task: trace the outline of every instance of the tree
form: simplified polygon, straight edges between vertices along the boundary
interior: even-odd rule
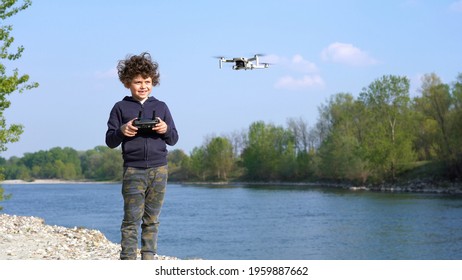
[[[217,179],[222,180],[220,179],[227,180],[228,175],[231,171],[233,167],[234,162],[233,151],[233,147],[229,140],[223,137],[215,137],[208,143],[205,149],[205,166],[209,169],[211,173],[215,175]]]
[[[85,179],[90,179],[100,181],[118,181],[122,180],[123,168],[123,162],[120,148],[116,149],[112,149],[106,146],[98,146],[93,149],[87,151],[80,156],[81,168]]]
[[[297,153],[303,152],[307,152],[313,147],[310,147],[309,136],[309,128],[308,123],[303,119],[301,118],[297,119],[291,118],[287,120],[288,130],[293,134],[295,143],[295,149]]]
[[[38,83],[28,83],[30,77],[26,74],[19,74],[19,72],[16,68],[12,72],[8,73],[4,62],[14,61],[20,58],[24,49],[23,46],[18,47],[15,51],[10,51],[10,48],[15,39],[10,34],[13,29],[11,25],[2,25],[0,28],[0,40],[1,44],[0,49],[0,152],[6,150],[6,144],[19,141],[18,140],[23,131],[23,126],[16,124],[7,125],[3,112],[10,106],[10,101],[7,100],[7,96],[14,92],[22,93],[25,90],[29,90],[38,86]],[[30,6],[32,2],[29,0],[25,0],[22,4],[16,5],[18,0],[2,0],[0,4],[0,19],[4,21]],[[0,186],[0,201],[4,200],[3,190]],[[0,180],[3,180],[3,172],[0,175]]]
[[[202,180],[206,179],[207,174],[205,166],[205,153],[206,155],[205,149],[202,145],[201,147],[195,147],[192,151],[190,155],[190,160],[189,173],[198,178]]]
[[[456,161],[458,173],[458,177],[462,176],[462,120],[462,104],[462,73],[459,73],[456,80],[451,87],[454,106],[454,112],[452,115],[452,120],[451,120],[454,124],[454,132],[452,135],[455,139],[454,143],[455,147],[459,147],[456,151]]]
[[[315,130],[309,128],[308,123],[302,118],[297,119],[291,118],[287,121],[288,130],[293,136],[294,140],[296,157],[295,168],[293,175],[295,176],[294,179],[305,179],[313,175],[314,168],[314,164],[312,160],[315,153],[315,149],[316,145],[314,141],[313,132]]]
[[[276,157],[274,148],[274,144],[272,140],[271,127],[266,125],[264,122],[255,122],[249,127],[248,138],[248,143],[242,154],[243,165],[246,169],[248,178],[256,180],[264,180],[270,177],[275,177],[275,162]]]
[[[413,135],[409,125],[410,113],[409,80],[405,77],[389,75],[376,80],[361,92],[359,99],[365,106],[365,119],[368,120],[368,128],[363,144],[366,148],[367,160],[372,164],[379,179],[384,176],[395,180],[397,173],[405,167],[405,164],[414,160],[414,154],[412,146]]]
[[[247,135],[245,130],[239,130],[241,131],[236,131],[229,133],[226,137],[233,147],[233,156],[236,158],[240,157],[241,154],[245,147],[245,143],[247,142]]]
[[[260,121],[252,124],[249,128],[248,139],[248,143],[242,154],[242,161],[243,165],[246,169],[248,178],[254,180],[274,180],[287,179],[291,178],[295,171],[294,165],[295,163],[295,144],[294,137],[290,131],[278,126],[270,124],[266,124]]]
[[[188,179],[190,166],[190,159],[188,156],[183,150],[179,149],[176,149],[170,152],[169,152],[167,157],[168,161],[169,176],[169,180],[180,181]]]
[[[461,147],[462,143],[462,127],[461,123],[462,113],[462,75],[460,74],[451,88],[448,84],[443,83],[435,73],[425,75],[422,79],[421,97],[415,98],[415,106],[425,124],[426,130],[422,133],[427,142],[426,144],[434,148],[437,158],[442,162],[446,164],[449,177],[453,178],[462,176],[462,151]]]
[[[318,174],[325,178],[343,180],[341,179],[355,180],[363,182],[366,180],[370,172],[368,168],[368,163],[364,153],[363,144],[366,127],[363,103],[354,100],[353,96],[348,93],[338,93],[332,97],[327,105],[323,107],[323,116],[328,122],[328,132],[323,141],[319,149],[318,170]]]

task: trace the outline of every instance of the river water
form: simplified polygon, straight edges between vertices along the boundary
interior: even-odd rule
[[[360,192],[322,187],[286,186],[208,186],[169,184],[161,217],[158,247],[159,254],[183,258],[258,260],[287,259],[302,260],[325,260],[440,259],[462,259],[462,196],[456,196],[423,194]],[[12,215],[37,216],[43,218],[47,224],[70,227],[79,226],[100,230],[113,242],[120,243],[120,227],[123,204],[119,184],[18,184],[14,185],[3,185],[6,194],[12,194],[11,199],[1,202],[4,213]]]

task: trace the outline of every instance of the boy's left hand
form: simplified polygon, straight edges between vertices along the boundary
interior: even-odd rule
[[[156,124],[152,129],[158,133],[159,134],[165,134],[167,131],[168,127],[166,123],[161,119],[158,116],[157,118],[159,122],[159,123]]]

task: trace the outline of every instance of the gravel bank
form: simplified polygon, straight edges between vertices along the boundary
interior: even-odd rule
[[[70,228],[46,225],[43,219],[33,217],[13,216],[2,214],[0,216],[0,260],[115,260],[119,259],[120,245],[109,241],[100,231],[74,227]],[[170,260],[175,260],[178,258],[163,256],[159,256],[159,259]]]

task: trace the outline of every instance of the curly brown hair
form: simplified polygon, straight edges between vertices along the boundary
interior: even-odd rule
[[[144,52],[139,55],[130,55],[124,60],[119,60],[117,67],[119,79],[125,86],[129,85],[133,78],[140,75],[144,78],[152,77],[152,87],[159,85],[159,79],[160,75],[158,71],[158,63],[152,60],[150,54],[146,52]]]

